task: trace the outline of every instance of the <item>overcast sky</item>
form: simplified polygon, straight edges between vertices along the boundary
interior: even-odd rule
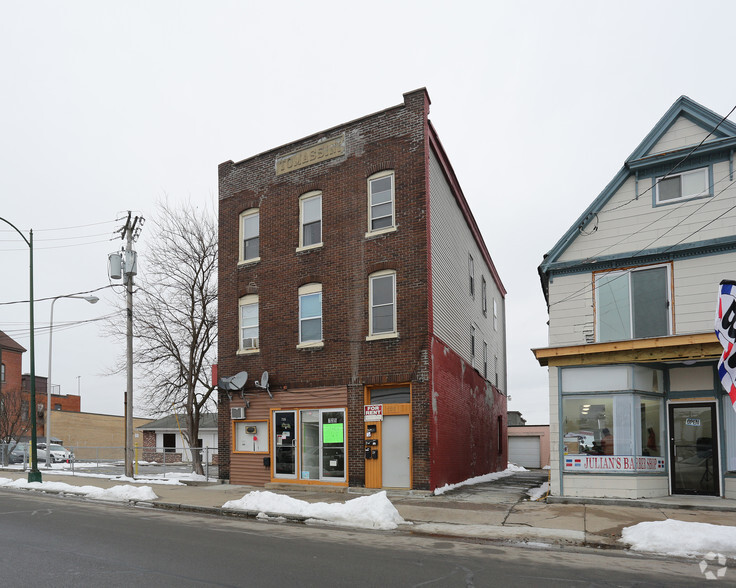
[[[34,229],[36,300],[107,287],[107,254],[120,248],[119,230],[127,209],[150,219],[160,198],[216,205],[218,163],[237,161],[321,130],[403,102],[402,93],[426,86],[432,101],[430,114],[507,290],[509,409],[521,411],[530,424],[548,423],[547,372],[535,362],[530,348],[547,346],[547,312],[536,269],[546,253],[611,179],[634,148],[682,93],[722,115],[736,105],[731,24],[736,21],[736,3],[715,1],[693,2],[491,2],[379,1],[369,2],[105,2],[2,2],[0,12],[0,215],[25,232]],[[82,393],[82,411],[122,415],[125,376],[104,376],[125,345],[103,337],[95,320],[112,312],[113,289],[104,289],[97,305],[67,298],[55,303],[53,378],[64,394]],[[28,304],[7,304],[28,299],[28,248],[12,229],[0,222],[0,328],[28,348]],[[36,302],[36,373],[47,375],[50,301]],[[137,248],[155,236],[153,222],[144,226]],[[26,352],[23,371],[31,370]]]

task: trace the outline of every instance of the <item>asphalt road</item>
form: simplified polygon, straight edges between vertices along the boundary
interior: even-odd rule
[[[411,535],[403,532],[373,532],[166,512],[25,492],[0,490],[0,551],[2,555],[1,582],[3,586],[45,587],[124,586],[247,586],[289,588],[297,586],[429,586],[446,587],[525,586],[691,586],[705,582],[696,561],[675,561],[634,555],[617,551],[596,552],[558,548],[539,548],[477,543]],[[736,569],[731,568],[717,585],[729,585],[736,581]]]

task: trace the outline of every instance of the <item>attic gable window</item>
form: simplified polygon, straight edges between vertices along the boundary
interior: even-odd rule
[[[704,196],[708,196],[710,192],[708,180],[708,168],[701,168],[694,170],[685,172],[678,174],[669,175],[665,177],[657,178],[656,191],[656,204],[662,204],[690,199]]]

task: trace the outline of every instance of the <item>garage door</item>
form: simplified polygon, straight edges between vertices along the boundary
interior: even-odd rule
[[[529,468],[541,468],[540,455],[540,436],[525,436],[523,437],[509,437],[509,461],[514,464]]]

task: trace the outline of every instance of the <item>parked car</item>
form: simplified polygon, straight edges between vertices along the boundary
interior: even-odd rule
[[[13,447],[8,454],[8,464],[16,464],[23,463],[27,460],[28,450],[28,446],[20,443],[13,446]]]
[[[62,446],[57,444],[50,444],[50,457],[51,463],[69,463],[73,458],[73,453]],[[46,443],[39,443],[37,446],[37,461],[46,461],[47,454]]]

